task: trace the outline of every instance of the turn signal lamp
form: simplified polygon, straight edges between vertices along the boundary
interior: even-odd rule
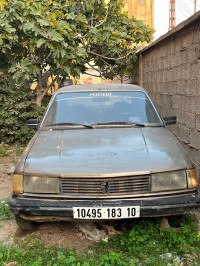
[[[23,191],[23,177],[22,175],[14,174],[13,177],[13,192],[16,193],[22,193]]]
[[[198,179],[197,174],[195,169],[191,169],[186,171],[187,173],[188,188],[197,188],[198,186]]]

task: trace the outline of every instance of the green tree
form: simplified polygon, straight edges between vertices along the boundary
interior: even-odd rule
[[[27,119],[34,118],[39,118],[43,116],[44,109],[35,104],[31,90],[20,85],[15,84],[14,80],[10,79],[10,75],[7,76],[5,72],[0,72],[0,142],[21,144],[26,144],[34,134],[34,131],[29,129],[27,126]]]
[[[87,73],[89,68],[95,69],[100,77],[112,79],[117,75],[121,75],[133,73],[133,67],[137,60],[135,53],[138,45],[144,42],[151,42],[152,30],[141,22],[128,18],[127,13],[122,12],[123,4],[123,0],[111,0],[107,3],[103,0],[46,0],[42,1],[38,0],[3,0],[0,11],[0,45],[1,53],[5,54],[8,65],[8,69],[17,83],[22,82],[29,88],[33,81],[37,81],[37,86],[35,90],[36,100],[37,105],[41,105],[42,99],[54,82],[63,78],[71,76],[76,77],[83,73]],[[47,79],[52,73],[56,76],[55,80],[49,86],[45,86]],[[45,87],[44,91],[40,90]]]

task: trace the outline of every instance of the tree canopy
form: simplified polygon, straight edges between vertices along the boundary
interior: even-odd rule
[[[77,77],[82,73],[87,73],[89,67],[95,69],[100,77],[111,79],[117,75],[129,74],[133,72],[133,67],[137,60],[136,53],[138,45],[144,42],[150,42],[152,37],[152,30],[141,22],[133,18],[128,18],[128,14],[122,11],[123,5],[122,0],[55,0],[2,0],[0,7],[0,56],[7,65],[8,70],[12,75],[16,82],[22,82],[29,86],[34,80],[38,82],[35,90],[37,98],[36,103],[41,106],[41,100],[55,81],[67,76]],[[50,85],[45,87],[44,91],[40,91],[47,78],[53,73],[56,77]]]

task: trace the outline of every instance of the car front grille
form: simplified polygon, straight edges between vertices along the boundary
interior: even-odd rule
[[[90,177],[84,178],[78,178],[74,177],[66,178],[61,178],[61,193],[65,195],[78,196],[106,196],[138,194],[150,193],[150,175],[146,175],[144,176],[113,177],[105,178],[107,177],[99,178]]]

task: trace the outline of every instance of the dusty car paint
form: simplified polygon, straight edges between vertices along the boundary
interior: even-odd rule
[[[49,174],[57,176],[63,176],[72,175],[77,176],[98,175],[121,174],[130,173],[134,175],[153,173],[151,172],[169,171],[182,168],[191,168],[192,166],[184,151],[175,138],[172,138],[170,134],[166,128],[112,128],[108,129],[83,129],[75,130],[67,129],[63,130],[41,131],[30,151],[27,157],[24,169],[24,174],[33,175],[42,175]]]

